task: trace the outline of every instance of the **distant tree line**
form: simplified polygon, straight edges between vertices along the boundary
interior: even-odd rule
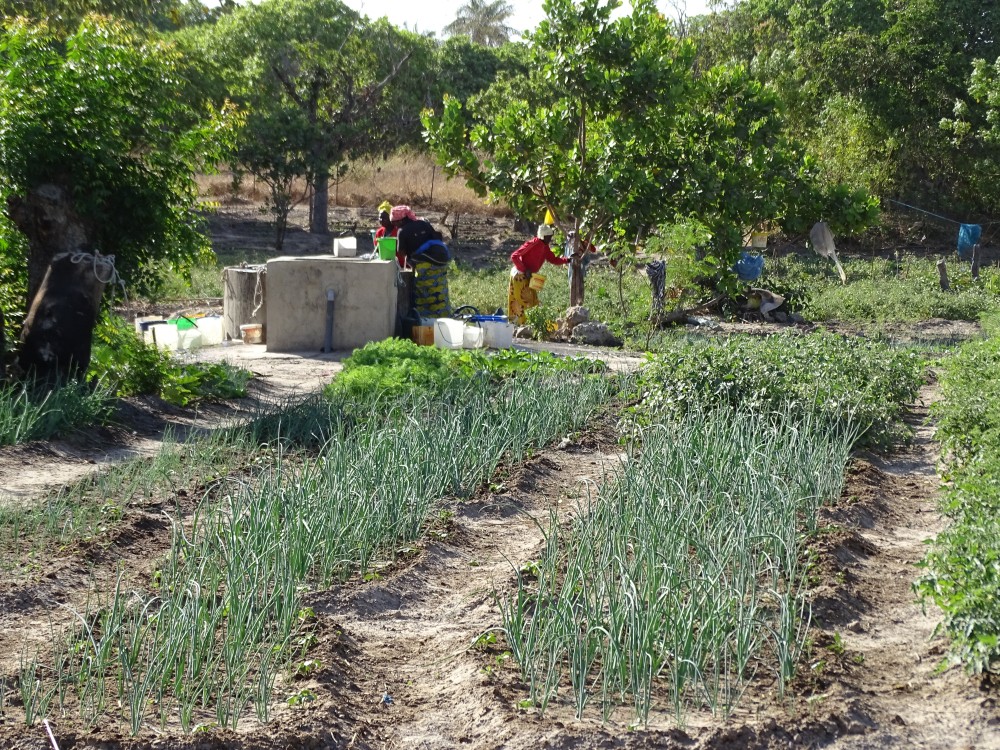
[[[509,3],[472,0],[460,7],[445,41],[361,16],[337,0],[276,0],[208,5],[191,0],[0,0],[4,26],[0,57],[0,209],[0,308],[27,309],[27,267],[45,259],[9,210],[50,184],[59,188],[85,239],[153,285],[158,263],[183,267],[199,257],[194,171],[220,160],[267,183],[279,229],[287,216],[293,180],[304,178],[312,188],[312,231],[326,232],[327,185],[352,160],[389,153],[402,146],[430,149],[449,173],[463,176],[475,189],[530,214],[545,207],[625,256],[666,225],[698,224],[694,234],[705,239],[693,255],[704,274],[724,274],[748,226],[766,224],[797,232],[819,218],[844,231],[856,231],[876,221],[880,199],[892,198],[963,219],[981,219],[997,212],[1000,133],[1000,3],[971,0],[741,0],[730,9],[678,23],[660,14],[651,0],[635,0],[628,15],[614,14],[615,0],[544,0],[545,20],[523,41],[510,41]]]

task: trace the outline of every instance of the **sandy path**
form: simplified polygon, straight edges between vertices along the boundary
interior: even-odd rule
[[[978,682],[955,667],[939,673],[946,646],[945,640],[934,632],[943,615],[936,606],[920,607],[911,586],[920,573],[917,563],[926,555],[927,542],[945,528],[947,522],[938,511],[940,481],[935,471],[939,448],[933,439],[933,426],[927,423],[927,408],[938,396],[933,386],[925,386],[909,420],[916,433],[911,447],[883,461],[872,461],[883,492],[872,520],[864,518],[854,526],[871,554],[861,554],[848,569],[847,586],[851,589],[861,615],[827,627],[840,635],[853,665],[843,679],[829,690],[828,700],[853,704],[869,717],[872,725],[865,734],[844,736],[831,745],[842,750],[891,747],[922,748],[1000,748],[1000,719],[994,697],[978,689]]]
[[[477,637],[499,623],[492,592],[509,592],[515,567],[538,556],[544,538],[537,522],[546,524],[551,508],[567,519],[584,482],[599,481],[604,471],[618,463],[617,455],[571,446],[564,450],[549,451],[532,461],[502,488],[483,500],[461,505],[446,538],[433,543],[420,561],[397,576],[349,592],[334,592],[316,602],[316,609],[333,615],[357,643],[362,653],[359,672],[362,700],[370,706],[362,736],[368,746],[380,748],[538,748],[548,739],[567,734],[561,723],[541,722],[516,707],[514,700],[504,696],[487,673],[491,656],[471,646]],[[379,705],[386,690],[394,699],[391,705]]]

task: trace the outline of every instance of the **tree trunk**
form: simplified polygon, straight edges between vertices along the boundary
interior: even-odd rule
[[[313,193],[311,207],[310,232],[314,234],[328,234],[329,170],[324,168],[315,176],[312,183]]]
[[[973,257],[971,267],[971,275],[974,280],[978,280],[980,275],[981,253],[981,247],[979,243],[976,243],[973,247]]]
[[[16,226],[25,236],[29,244],[28,269],[28,286],[24,309],[29,309],[32,305],[53,258],[58,254],[79,251],[89,245],[87,227],[75,212],[69,190],[56,184],[43,184],[31,190],[24,196],[10,196],[7,201],[7,214]]]
[[[76,212],[69,187],[48,182],[31,189],[24,195],[10,196],[7,201],[7,213],[14,224],[26,237],[29,249],[27,261],[28,285],[25,306],[28,312],[21,332],[18,358],[21,368],[50,383],[84,375],[89,365],[93,329],[96,323],[105,281],[112,276],[113,269],[104,261],[90,254],[80,255],[89,245],[89,228]]]
[[[19,364],[23,372],[32,374],[40,380],[53,385],[75,378],[84,378],[89,367],[93,330],[97,321],[101,300],[106,282],[113,277],[114,267],[108,259],[88,253],[60,253],[53,258],[32,304],[22,329]]]
[[[584,293],[585,289],[583,265],[583,256],[579,253],[571,258],[570,263],[572,272],[571,276],[570,297],[570,306],[578,306],[584,304]]]

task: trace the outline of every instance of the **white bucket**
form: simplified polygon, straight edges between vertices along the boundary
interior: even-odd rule
[[[510,323],[490,321],[483,321],[481,324],[484,334],[484,345],[489,348],[500,349],[510,348],[512,346],[514,326]]]
[[[478,326],[466,325],[463,332],[463,348],[470,349],[481,348],[485,346],[484,339],[484,330]]]
[[[154,344],[160,349],[171,350],[176,350],[178,346],[178,329],[176,325],[164,323],[150,326],[145,333],[145,339],[147,343]]]
[[[446,318],[437,318],[434,323],[434,342],[435,346],[445,349],[462,349],[464,340],[464,330],[465,326],[462,321]]]
[[[201,346],[212,346],[221,344],[223,340],[224,334],[223,321],[221,316],[207,316],[203,318],[196,319],[196,323],[201,334]]]
[[[333,239],[333,253],[335,257],[355,257],[357,254],[357,241],[355,237],[344,237]]]

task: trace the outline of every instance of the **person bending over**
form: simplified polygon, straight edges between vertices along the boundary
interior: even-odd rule
[[[416,314],[422,317],[445,317],[451,313],[447,274],[447,265],[451,257],[447,246],[442,240],[442,235],[428,222],[417,217],[408,205],[392,207],[390,214],[391,223],[396,228],[397,250],[409,267],[413,268],[415,274],[413,307]]]
[[[570,262],[570,258],[556,256],[551,249],[551,242],[554,235],[554,226],[547,224],[543,224],[538,227],[537,236],[525,243],[513,252],[510,259],[513,265],[508,290],[508,320],[513,323],[523,324],[526,310],[539,305],[538,292],[530,286],[531,275],[538,273],[545,261],[557,265],[564,265]]]

